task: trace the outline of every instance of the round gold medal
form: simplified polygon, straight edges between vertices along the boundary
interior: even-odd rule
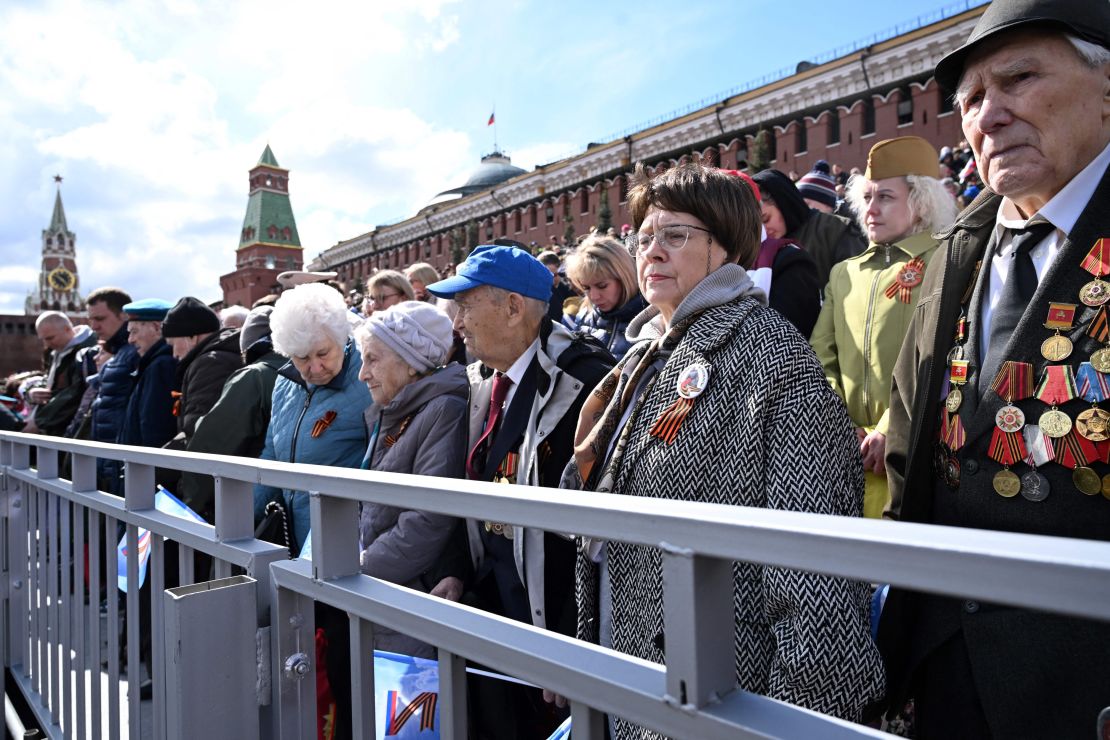
[[[1065,413],[1056,409],[1050,409],[1042,414],[1039,419],[1038,424],[1044,433],[1053,438],[1062,438],[1072,429],[1072,421]]]
[[[1092,496],[1097,495],[1102,491],[1102,480],[1094,470],[1088,467],[1080,466],[1073,471],[1072,479],[1074,484],[1079,491],[1086,495]]]
[[[1101,491],[1104,498],[1110,500],[1110,474],[1106,474],[1102,479]]]
[[[1110,413],[1100,408],[1095,407],[1082,412],[1077,416],[1075,426],[1080,435],[1093,442],[1100,442],[1110,439]]]
[[[962,402],[962,393],[960,389],[956,387],[951,389],[946,398],[946,408],[949,413],[956,413],[958,410]]]
[[[993,479],[993,487],[997,494],[1006,498],[1011,498],[1017,495],[1021,490],[1021,479],[1013,472],[1007,469],[1003,469],[996,474]]]
[[[1096,307],[1100,306],[1110,301],[1110,284],[1097,278],[1085,284],[1080,290],[1079,296],[1082,303],[1087,306]]]
[[[1073,343],[1067,337],[1060,335],[1054,335],[1043,341],[1040,349],[1043,357],[1051,362],[1056,362],[1061,361],[1070,356],[1073,350]]]
[[[1091,365],[1099,372],[1104,373],[1110,373],[1110,346],[1093,352],[1090,358]]]

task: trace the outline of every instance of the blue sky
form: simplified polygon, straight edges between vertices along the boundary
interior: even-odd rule
[[[0,6],[0,190],[0,313],[19,312],[38,271],[42,229],[50,222],[56,172],[65,176],[62,192],[70,228],[75,232],[82,291],[114,283],[141,297],[218,299],[218,275],[231,271],[245,205],[247,172],[268,142],[291,175],[290,189],[306,260],[338,241],[411,214],[438,192],[458,185],[493,144],[487,119],[496,105],[498,143],[525,169],[583,150],[586,144],[796,63],[954,5],[943,0],[730,2],[638,3],[420,0],[319,3],[180,0],[159,3],[25,1]]]

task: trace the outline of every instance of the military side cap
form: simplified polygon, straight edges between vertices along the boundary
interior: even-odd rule
[[[864,176],[873,181],[909,175],[919,175],[937,178],[939,173],[938,154],[934,147],[925,140],[916,136],[907,136],[881,141],[873,146],[869,153],[867,167]]]
[[[950,91],[957,89],[968,56],[976,47],[989,38],[1006,31],[1031,26],[1038,30],[1057,30],[1069,33],[1106,48],[1110,48],[1110,3],[1105,0],[993,0],[980,18],[965,44],[941,58],[935,69],[935,77],[940,85]]]
[[[123,310],[128,316],[130,320],[141,321],[163,321],[173,304],[165,300],[154,298],[150,298],[133,302],[123,306]]]

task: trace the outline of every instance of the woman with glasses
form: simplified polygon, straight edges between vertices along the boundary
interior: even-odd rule
[[[567,276],[577,289],[589,300],[579,315],[578,329],[593,336],[605,345],[611,354],[619,361],[632,345],[624,335],[631,320],[646,307],[646,302],[641,295],[637,284],[635,262],[622,242],[612,237],[589,236],[566,259]]]
[[[636,259],[639,288],[650,305],[631,322],[627,335],[638,342],[588,399],[580,415],[575,456],[564,477],[565,486],[646,498],[664,498],[859,517],[864,486],[858,446],[851,422],[806,341],[766,301],[740,264],[750,263],[759,247],[760,208],[750,188],[734,176],[696,164],[685,164],[648,179],[639,165],[628,199],[635,229],[627,242]],[[839,717],[859,720],[864,707],[883,695],[883,669],[866,621],[870,596],[865,583],[745,563],[733,564],[735,618],[732,635],[719,638],[734,651],[737,683],[741,688]],[[578,571],[579,636],[640,658],[665,664],[660,549],[617,542],[585,541]],[[616,739],[651,737],[655,734],[615,717],[610,726]]]
[[[366,289],[363,305],[363,313],[366,318],[378,311],[384,310],[401,302],[415,300],[413,287],[408,278],[400,272],[393,270],[379,270],[367,280]]]

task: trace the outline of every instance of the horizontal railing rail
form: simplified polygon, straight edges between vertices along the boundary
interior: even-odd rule
[[[270,564],[265,600],[274,611],[273,660],[274,726],[282,737],[297,737],[309,726],[306,711],[315,704],[307,681],[291,686],[280,665],[294,647],[305,648],[307,635],[295,630],[312,625],[311,602],[324,602],[350,614],[353,658],[364,656],[376,624],[396,630],[439,648],[444,737],[465,737],[465,681],[457,666],[463,657],[565,695],[571,700],[577,737],[598,737],[601,713],[615,714],[678,737],[749,737],[853,734],[867,736],[870,730],[734,689],[731,631],[718,629],[731,623],[731,570],[717,564],[744,561],[1096,619],[1110,619],[1110,543],[773,510],[525,487],[110,445],[0,432],[0,462],[7,477],[58,499],[154,532],[238,566],[275,548],[252,539],[244,520],[251,483],[312,492],[312,561],[283,561]],[[668,665],[657,665],[360,575],[358,561],[357,502],[369,502],[655,547],[663,552]],[[154,512],[151,499],[135,507],[105,493],[84,491],[54,476],[28,467],[30,448],[48,459],[58,453],[123,460],[128,470],[173,469],[213,475],[217,480],[216,526],[212,528]],[[363,658],[352,660],[357,728],[374,719]]]

